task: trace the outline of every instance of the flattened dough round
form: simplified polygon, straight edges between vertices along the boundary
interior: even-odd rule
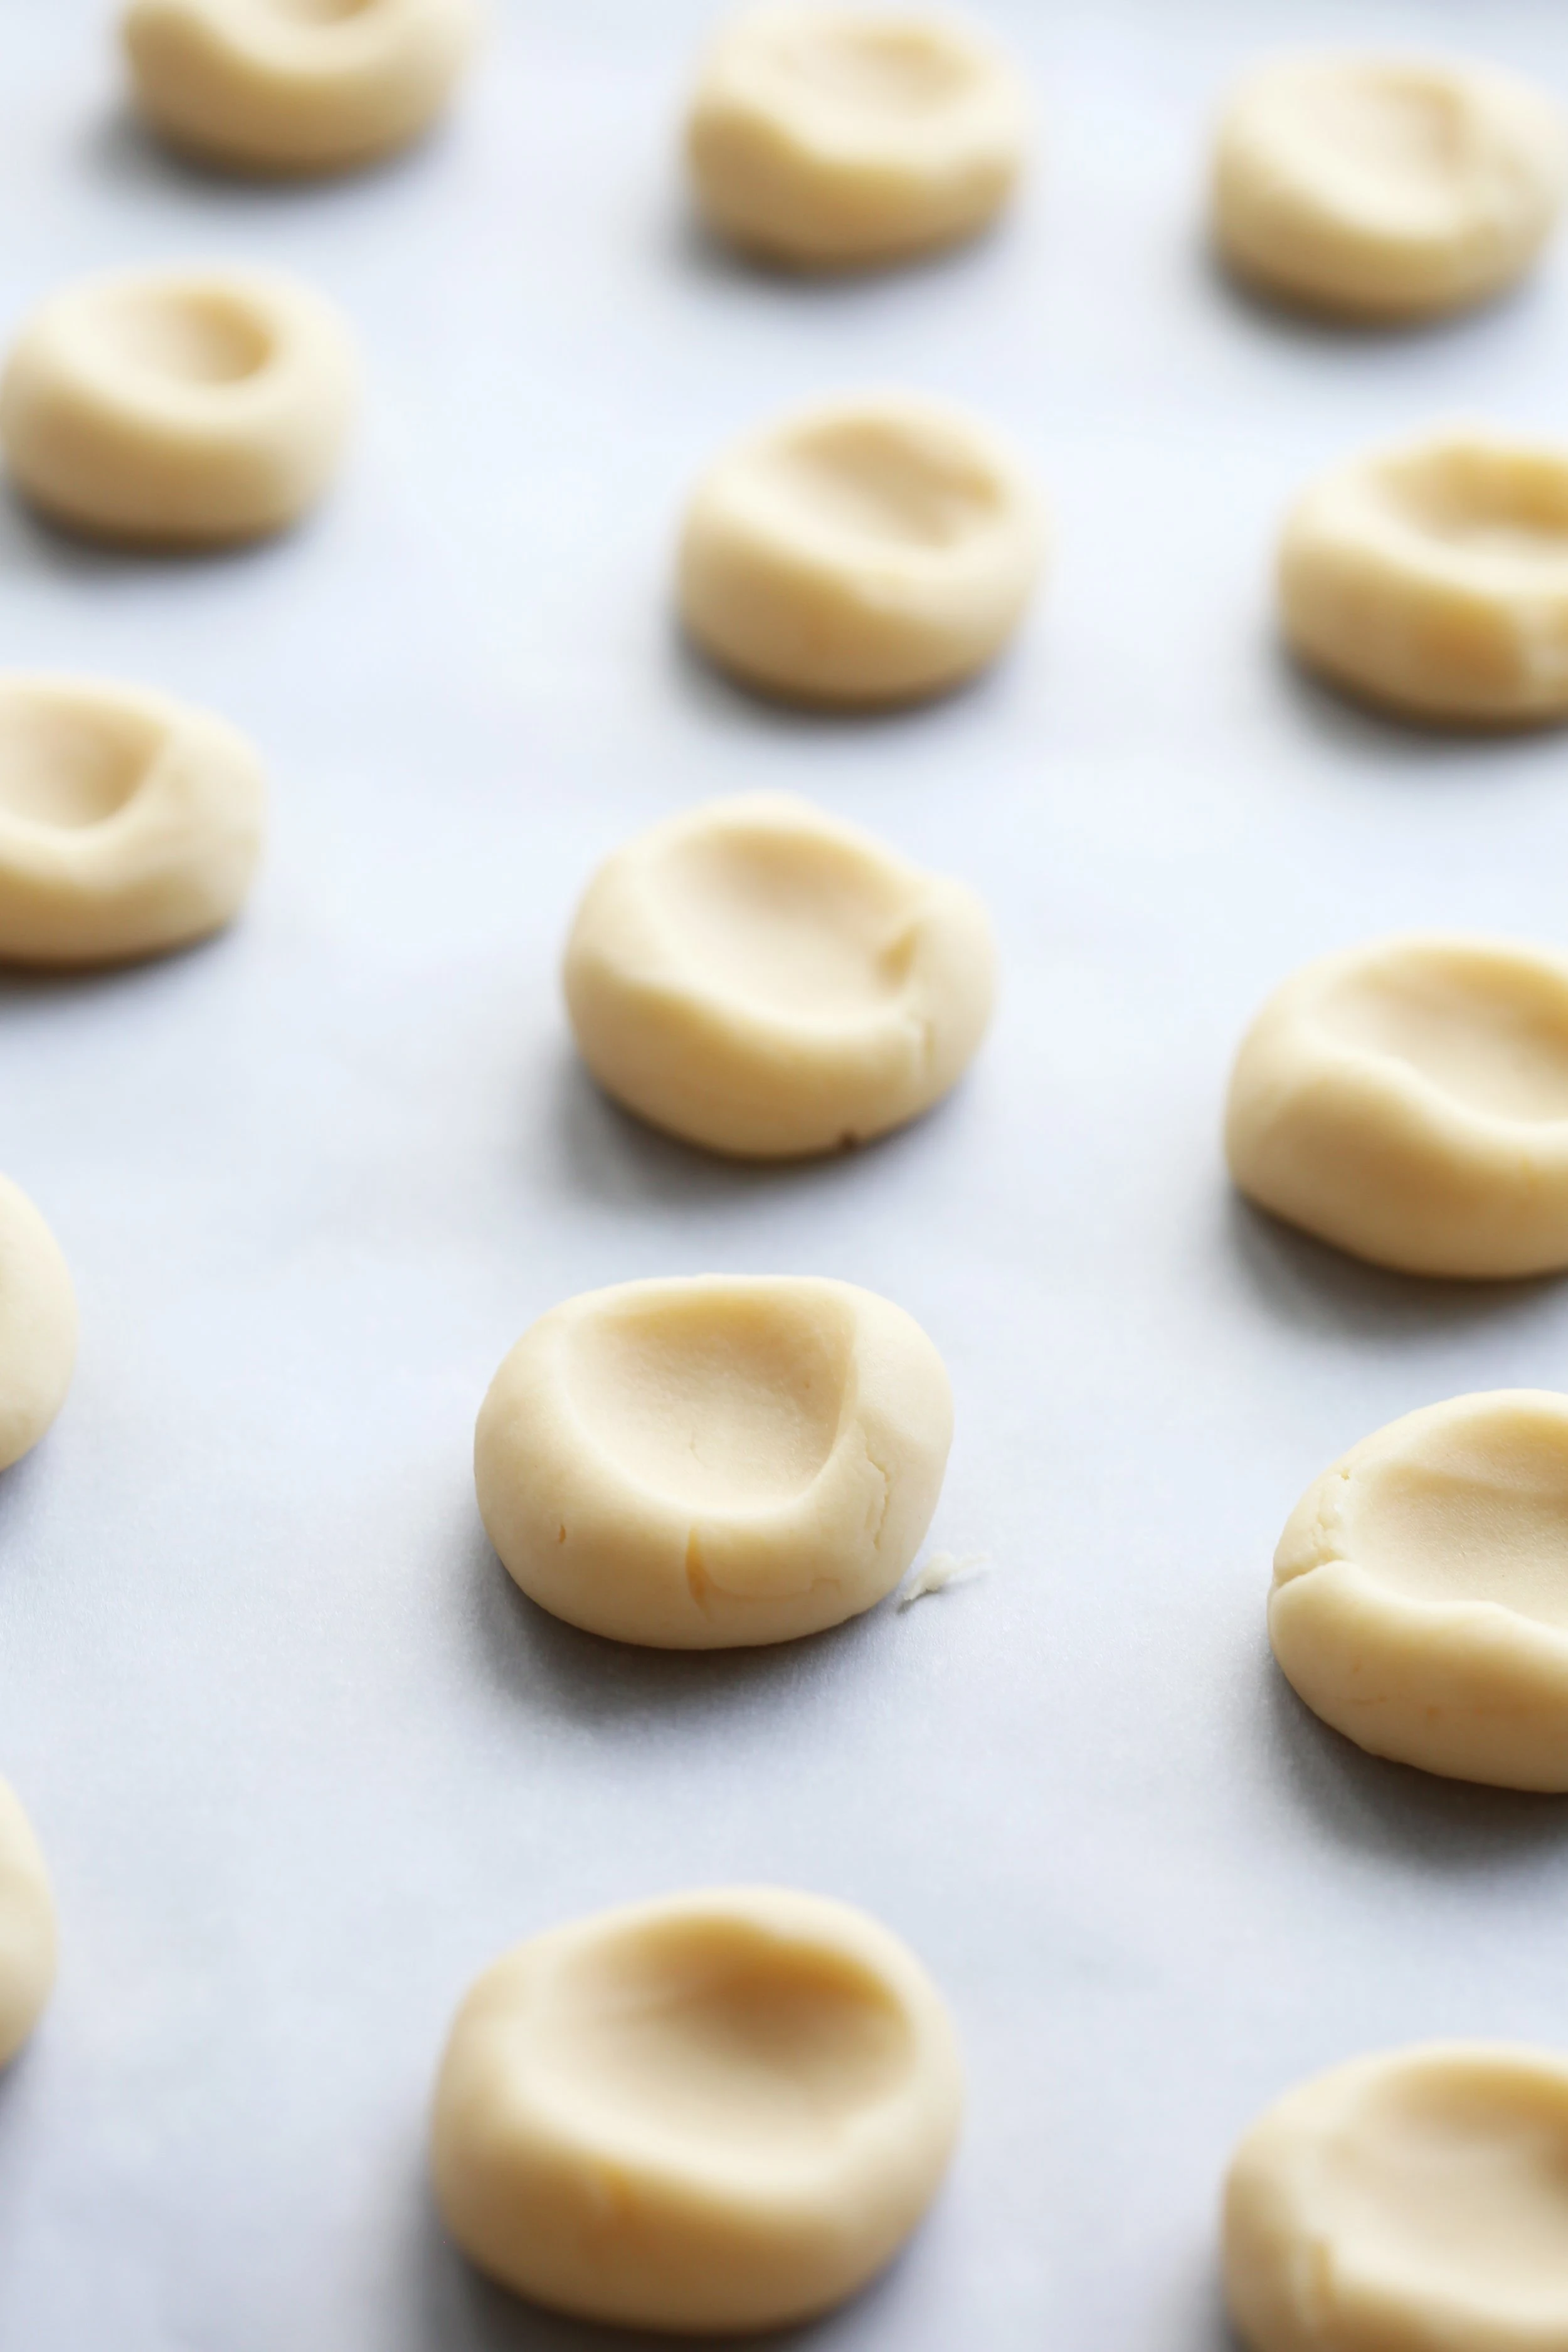
[[[1006,202],[1026,160],[1029,111],[1020,82],[1004,59],[968,26],[950,16],[782,2],[747,8],[723,26],[703,61],[687,127],[688,155],[699,201],[710,225],[734,243],[771,261],[819,269],[876,266],[953,244],[984,228]]]
[[[0,1176],[0,1471],[11,1466],[36,1444],[55,1419],[64,1401],[74,1368],[79,1324],[74,1289],[60,1247],[37,1210],[17,1185]]]
[[[589,1631],[652,1647],[701,1649],[773,1643],[816,1632],[868,1609],[896,1585],[914,1558],[937,1501],[952,1435],[952,1391],[938,1352],[913,1319],[886,1300],[846,1283],[805,1277],[707,1276],[634,1282],[573,1298],[535,1322],[500,1365],[478,1419],[475,1461],[479,1512],[502,1562],[520,1587],[551,1612]]]
[[[574,2316],[636,2327],[726,2334],[783,2326],[832,2308],[887,2264],[936,2195],[958,2133],[963,2085],[955,2036],[940,1996],[907,1947],[863,1912],[818,1896],[759,1886],[695,1892],[601,1914],[525,1942],[479,1978],[458,2013],[440,2070],[432,2132],[436,2195],[449,2230],[474,2263],[511,2289]]]
[[[736,445],[716,461],[700,485],[687,514],[679,557],[679,602],[685,626],[702,651],[745,683],[805,704],[871,706],[915,700],[953,687],[994,660],[1016,627],[1041,570],[1044,531],[1040,506],[1017,461],[978,423],[954,409],[910,395],[867,394],[799,413]]]
[[[1424,720],[1481,727],[1541,723],[1568,716],[1568,448],[1524,442],[1474,427],[1453,425],[1338,467],[1308,488],[1288,519],[1279,551],[1279,586],[1284,632],[1293,653],[1330,681],[1375,704]]]
[[[193,267],[123,273],[74,282],[47,300],[24,327],[0,379],[0,442],[16,488],[51,519],[92,537],[174,547],[224,544],[267,535],[295,520],[321,494],[336,467],[356,401],[357,366],[349,335],[334,309],[309,288],[277,272]]]
[[[1439,58],[1331,54],[1279,58],[1257,69],[1233,92],[1218,126],[1214,166],[1213,220],[1220,252],[1237,274],[1293,302],[1353,320],[1398,322],[1462,309],[1500,292],[1527,270],[1555,223],[1568,173],[1568,141],[1557,105],[1531,85],[1489,67]]]
[[[1276,1555],[1268,1622],[1274,1653],[1289,1683],[1315,1713],[1369,1751],[1450,1777],[1526,1790],[1568,1791],[1568,1396],[1524,1389],[1465,1396],[1408,1414],[1358,1444],[1310,1486],[1289,1520]]]
[[[715,1150],[765,1159],[821,1152],[881,1134],[925,1111],[954,1085],[979,1045],[994,994],[994,954],[985,909],[965,885],[913,867],[862,830],[833,820],[793,794],[753,793],[708,804],[667,821],[626,844],[598,870],[577,912],[566,952],[563,984],[573,1027],[584,1061],[606,1090],[653,1124]]]
[[[421,134],[443,110],[472,47],[478,24],[476,0],[129,0],[121,29],[138,105],[148,121],[173,144],[205,161],[256,173],[291,174],[348,169],[404,147]]]
[[[1224,2216],[1224,2270],[1231,2317],[1254,2352],[1542,2352],[1568,2340],[1568,2063],[1558,2053],[1518,2045],[1443,2042],[1359,2058],[1295,2087],[1263,2114],[1241,2140],[1226,2179]]]
[[[1299,970],[1268,1000],[1244,1038],[1232,1075],[1226,1128],[1226,1154],[1236,1185],[1268,1211],[1362,1258],[1415,1274],[1479,1278],[1529,1276],[1568,1266],[1568,958],[1545,949],[1474,936],[1399,935],[1327,956]]]
[[[111,682],[61,677],[0,675],[0,960],[47,965],[103,962],[155,953],[203,937],[231,920],[249,887],[262,845],[267,792],[259,761],[247,740],[216,717],[163,697]]]
[[[56,1916],[52,1893],[43,1857],[24,1810],[10,1785],[0,1780],[0,2067],[9,2063],[31,2034],[47,2001],[55,1979],[57,1949]]]

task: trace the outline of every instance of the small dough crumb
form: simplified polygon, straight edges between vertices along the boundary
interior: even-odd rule
[[[1544,949],[1481,938],[1420,933],[1384,940],[1322,958],[1295,972],[1268,1001],[1242,1043],[1231,1078],[1225,1143],[1235,1184],[1264,1209],[1360,1257],[1409,1273],[1472,1278],[1518,1277],[1568,1266],[1568,958]]]
[[[688,512],[679,553],[679,602],[684,624],[697,646],[743,683],[801,703],[872,708],[920,699],[953,688],[994,661],[1016,627],[1040,572],[1044,543],[1043,511],[1020,464],[982,425],[956,409],[909,395],[868,393],[795,415],[721,454],[700,484]]]
[[[1546,1391],[1505,1391],[1462,1397],[1411,1413],[1364,1439],[1315,1480],[1291,1515],[1277,1551],[1268,1621],[1275,1656],[1291,1685],[1317,1715],[1369,1751],[1449,1777],[1525,1790],[1568,1792],[1568,1397]]]
[[[68,1269],[53,1234],[35,1205],[15,1183],[0,1176],[0,1470],[6,1469],[28,1453],[51,1425],[63,1403],[74,1369],[78,1331],[77,1304]]]
[[[942,1999],[908,1948],[864,1913],[822,1897],[761,1886],[690,1893],[592,1916],[525,1942],[479,1978],[458,2012],[439,2073],[431,2138],[436,2197],[449,2231],[472,2261],[503,2284],[553,2310],[614,2326],[728,2336],[798,2323],[841,2304],[883,2268],[924,2214],[943,2178],[959,2128],[963,2081],[956,2041]]]
[[[1352,320],[1397,322],[1462,309],[1500,293],[1529,268],[1555,224],[1568,174],[1568,142],[1560,109],[1532,85],[1489,67],[1435,58],[1330,54],[1278,58],[1253,72],[1232,95],[1218,127],[1214,170],[1214,224],[1218,249],[1237,274],[1286,300]]]
[[[816,1278],[710,1276],[632,1283],[566,1301],[527,1331],[499,1370],[478,1420],[474,1466],[481,1518],[509,1574],[542,1608],[593,1633],[654,1647],[703,1649],[774,1643],[823,1630],[870,1608],[898,1584],[921,1545],[938,1497],[952,1435],[952,1393],[939,1354],[917,1324],[891,1303],[847,1284]]]
[[[1559,2053],[1510,2044],[1436,2042],[1356,2059],[1297,2086],[1264,2113],[1241,2140],[1226,2180],[1223,2269],[1230,2315],[1249,2352],[1522,2352],[1568,2342],[1568,2063]]]
[[[11,1786],[0,1780],[0,2067],[9,2063],[31,2034],[47,2001],[56,1973],[57,1935],[55,1906],[45,1862],[27,1818]]]
[[[122,18],[122,35],[138,106],[151,125],[172,144],[206,162],[258,173],[308,173],[353,168],[402,148],[422,134],[443,110],[473,45],[479,18],[474,0],[132,0]]]
[[[311,289],[279,273],[202,268],[128,272],[75,282],[48,299],[26,324],[0,378],[0,443],[16,486],[47,517],[91,537],[175,548],[222,545],[265,536],[293,523],[320,497],[335,471],[356,403],[358,370],[352,341],[335,310]]]
[[[1528,443],[1473,426],[1446,427],[1337,468],[1308,488],[1289,516],[1279,551],[1279,585],[1284,635],[1297,657],[1331,683],[1376,705],[1423,721],[1485,728],[1540,724],[1568,717],[1568,447]]]
[[[991,1564],[987,1554],[959,1555],[936,1551],[917,1568],[897,1596],[897,1605],[900,1613],[920,1600],[973,1581],[986,1572]]]
[[[1002,58],[968,26],[951,17],[773,1],[740,13],[720,33],[704,58],[686,131],[688,155],[699,202],[711,226],[736,244],[769,261],[810,269],[874,267],[952,245],[987,226],[1007,200],[1025,162],[1029,110],[1019,79]]]
[[[267,790],[259,761],[247,742],[216,717],[165,698],[115,683],[63,677],[0,676],[0,960],[43,965],[99,963],[155,953],[200,939],[229,922],[244,900],[261,852]]]
[[[580,1053],[603,1087],[651,1123],[707,1148],[747,1157],[788,1157],[832,1150],[876,1137],[921,1115],[952,1088],[978,1048],[994,993],[994,953],[985,909],[963,884],[911,866],[867,832],[835,820],[793,794],[753,793],[708,804],[661,824],[624,845],[596,873],[576,913],[564,961],[564,995]]]

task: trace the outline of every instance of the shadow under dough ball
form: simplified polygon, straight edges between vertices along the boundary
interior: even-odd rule
[[[825,1897],[766,1887],[729,1887],[676,1895],[576,1921],[525,1942],[481,1976],[458,2011],[441,2065],[433,2113],[432,2158],[437,2200],[448,2229],[471,2260],[503,2284],[553,2309],[609,2325],[728,2336],[801,2322],[846,2300],[885,2266],[926,2211],[945,2173],[959,2127],[963,2082],[955,2037],[941,1997],[908,1948],[866,1914]]]
[[[761,1159],[824,1152],[879,1135],[921,1114],[955,1085],[982,1039],[994,995],[994,951],[985,909],[965,885],[913,867],[868,834],[832,819],[795,795],[756,793],[707,804],[656,825],[616,852],[596,873],[575,915],[564,961],[564,993],[579,1050],[605,1089],[656,1126],[718,1151]]]
[[[1364,1439],[1315,1480],[1292,1513],[1278,1548],[1268,1622],[1275,1657],[1294,1690],[1321,1718],[1370,1752],[1447,1777],[1542,1792],[1568,1792],[1568,1398],[1543,1391],[1504,1391],[1462,1397],[1411,1413]]]
[[[1226,2304],[1240,2340],[1254,2352],[1534,2352],[1568,2342],[1568,2063],[1559,2053],[1500,2043],[1440,2042],[1354,2059],[1293,2088],[1259,2116],[1239,2143],[1226,2178],[1222,2224]]]
[[[1474,426],[1447,426],[1337,467],[1307,488],[1287,520],[1279,556],[1279,592],[1284,633],[1293,654],[1329,682],[1368,702],[1423,722],[1474,728],[1517,728],[1568,718],[1568,447],[1531,443]]]
[[[442,113],[474,44],[480,16],[475,0],[132,0],[122,17],[122,36],[138,107],[148,122],[172,144],[206,162],[257,174],[310,174],[353,168],[408,145]]]
[[[1028,142],[1029,110],[1022,85],[1005,60],[963,21],[945,15],[891,13],[775,0],[741,12],[720,29],[702,61],[688,120],[686,149],[696,194],[710,226],[738,247],[776,265],[818,270],[874,268],[952,245],[979,233],[1005,205],[1022,168]]]
[[[1270,996],[1244,1038],[1233,1069],[1226,1118],[1226,1150],[1235,1184],[1261,1207],[1359,1257],[1410,1274],[1490,1279],[1542,1274],[1568,1266],[1568,958],[1542,948],[1460,935],[1415,934],[1379,940],[1319,959],[1292,975]]]
[[[233,919],[249,889],[263,843],[267,794],[260,761],[246,740],[218,719],[166,698],[114,682],[64,677],[0,676],[0,961],[67,966],[110,962],[166,951],[211,933]]]
[[[337,467],[358,400],[358,367],[352,341],[335,309],[308,287],[275,272],[201,267],[131,272],[78,281],[48,299],[25,325],[0,377],[0,440],[14,484],[46,516],[89,537],[174,549],[224,545],[268,535],[295,521],[324,491]]]
[[[903,394],[868,394],[842,399],[785,418],[723,452],[699,483],[685,520],[679,558],[679,604],[689,635],[715,663],[754,688],[809,705],[874,708],[919,700],[959,685],[995,659],[1020,620],[1043,567],[1044,512],[1021,465],[984,426],[958,410]]]
[[[1215,245],[1236,274],[1279,299],[1353,322],[1396,323],[1463,309],[1500,293],[1529,268],[1557,220],[1568,176],[1568,133],[1559,107],[1529,83],[1489,66],[1446,58],[1328,53],[1282,57],[1258,68],[1231,93],[1215,132],[1212,203]]]
[[[817,1632],[867,1610],[895,1587],[916,1555],[939,1496],[953,1427],[951,1386],[937,1349],[912,1318],[885,1299],[845,1283],[805,1277],[710,1276],[632,1283],[571,1299],[533,1324],[501,1363],[478,1416],[475,1480],[483,1523],[508,1573],[541,1607],[592,1633],[658,1648],[704,1649],[771,1643]]]

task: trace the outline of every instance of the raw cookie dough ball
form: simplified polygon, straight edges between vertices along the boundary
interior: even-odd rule
[[[37,1210],[16,1184],[0,1176],[0,1471],[11,1466],[36,1444],[55,1419],[64,1401],[74,1368],[78,1326],[75,1295],[67,1265],[55,1238]]]
[[[1296,2087],[1266,2112],[1241,2140],[1226,2179],[1224,2218],[1224,2270],[1231,2318],[1250,2352],[1544,2352],[1568,2341],[1568,2063],[1554,2053],[1479,2042],[1444,2042],[1360,2058]]]
[[[679,602],[685,626],[704,653],[746,683],[805,704],[873,706],[919,699],[953,687],[992,662],[1015,629],[1041,569],[1044,532],[1040,504],[1016,460],[978,422],[936,403],[902,395],[864,394],[800,413],[731,447],[702,479],[688,511],[679,555]]]
[[[174,547],[224,544],[267,535],[295,520],[321,494],[337,466],[355,404],[357,367],[350,338],[334,309],[308,288],[278,273],[195,268],[124,273],[78,281],[49,299],[26,323],[0,379],[0,442],[17,488],[51,519],[93,537]]]
[[[205,936],[231,920],[250,886],[263,838],[267,788],[258,757],[244,739],[216,718],[169,698],[112,683],[68,677],[0,676],[0,960],[48,965],[106,962],[158,952]]]
[[[504,1566],[522,1590],[551,1612],[589,1631],[652,1647],[701,1649],[774,1643],[822,1630],[869,1608],[897,1584],[917,1552],[939,1495],[952,1435],[952,1392],[937,1349],[909,1315],[882,1298],[840,1281],[711,1276],[632,1283],[573,1298],[535,1323],[501,1363],[479,1417],[474,1466],[481,1517]]]
[[[758,793],[709,804],[663,823],[628,843],[599,869],[576,913],[563,972],[568,1008],[581,1054],[602,1086],[642,1117],[689,1140],[740,1156],[783,1157],[827,1150],[879,1134],[915,1117],[950,1090],[973,1055],[990,1016],[995,957],[983,905],[964,885],[914,868],[860,829],[833,821],[794,795]]]
[[[1297,971],[1269,998],[1243,1041],[1232,1076],[1225,1133],[1229,1169],[1238,1188],[1271,1213],[1366,1260],[1415,1274],[1471,1277],[1513,1277],[1568,1267],[1568,958],[1540,949],[1482,938],[1420,934],[1394,937],[1324,957]]]
[[[883,2268],[928,2209],[948,2165],[959,2126],[963,2083],[955,2038],[941,1998],[908,1948],[868,1916],[841,1903],[778,1889],[741,1887],[694,1893],[601,1914],[519,1946],[478,1980],[458,2013],[443,2062],[434,2106],[433,2157],[437,2198],[448,2228],[473,2262],[510,2288],[571,2315],[634,2327],[729,2335],[799,2322],[841,2303]]]
[[[48,1999],[55,1977],[57,1934],[53,1897],[43,1857],[22,1806],[9,1785],[0,1780],[0,2067],[8,2064],[29,2037]]]
[[[1529,267],[1555,223],[1568,171],[1563,120],[1555,105],[1531,85],[1490,68],[1438,59],[1327,55],[1280,58],[1258,69],[1233,93],[1218,128],[1214,173],[1214,224],[1220,252],[1238,274],[1285,299],[1353,320],[1399,321],[1461,309],[1501,291]]]
[[[1568,1397],[1542,1391],[1508,1391],[1463,1397],[1412,1413],[1364,1439],[1315,1481],[1292,1513],[1278,1549],[1268,1618],[1272,1648],[1286,1677],[1312,1711],[1369,1751],[1447,1776],[1526,1790],[1568,1791]]]
[[[768,259],[809,268],[851,268],[890,262],[963,240],[987,226],[1008,199],[1022,166],[1028,135],[1028,109],[1011,68],[967,26],[943,16],[890,14],[786,2],[748,8],[721,30],[704,61],[688,126],[688,154],[700,206],[717,231]]]
[[[1568,448],[1531,445],[1471,427],[1448,427],[1336,469],[1308,488],[1288,519],[1279,552],[1279,588],[1285,635],[1295,655],[1331,681],[1378,705],[1426,720],[1488,727],[1537,723],[1568,716]]]
[[[442,110],[472,46],[479,16],[474,0],[131,0],[121,25],[138,105],[153,127],[175,145],[206,161],[259,173],[304,173],[353,167],[405,145],[423,132]]]

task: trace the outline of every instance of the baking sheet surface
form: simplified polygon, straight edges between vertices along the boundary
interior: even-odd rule
[[[1267,566],[1278,515],[1300,479],[1356,446],[1456,412],[1560,433],[1568,373],[1568,243],[1498,309],[1409,337],[1344,336],[1267,316],[1215,279],[1196,231],[1203,130],[1215,90],[1256,51],[1323,38],[1480,47],[1568,92],[1568,15],[1544,0],[984,6],[1039,89],[1044,155],[1017,217],[984,247],[885,279],[802,287],[746,272],[691,232],[672,160],[672,125],[706,0],[499,1],[493,41],[451,130],[403,163],[328,188],[235,188],[171,164],[127,121],[98,0],[0,0],[0,326],[75,271],[189,255],[271,261],[309,273],[353,314],[370,370],[366,421],[339,494],[284,544],[188,565],[91,553],[0,505],[0,649],[5,663],[124,674],[211,704],[258,738],[275,782],[275,841],[252,911],[227,939],[142,971],[0,990],[0,1160],[53,1222],[82,1296],[80,1371],[55,1433],[0,1486],[0,1767],[25,1794],[57,1875],[65,1962],[45,2030],[0,2088],[0,2347],[20,2352],[574,2352],[629,2343],[533,2315],[478,2284],[441,2242],[422,2185],[424,2107],[447,2020],[470,1976],[512,1940],[592,1906],[700,1882],[776,1878],[862,1902],[910,1938],[952,2000],[972,2070],[969,2129],[949,2193],[889,2277],[804,2343],[838,2352],[1215,2351],[1215,2185],[1239,2128],[1297,2076],[1362,2049],[1440,2032],[1563,2040],[1568,1824],[1561,1806],[1443,1785],[1365,1759],[1302,1712],[1268,1665],[1262,1614],[1272,1544],[1300,1487],[1345,1444],[1406,1409],[1473,1387],[1568,1383],[1568,1297],[1559,1284],[1444,1288],[1356,1268],[1228,1198],[1215,1134],[1229,1053],[1261,994],[1309,954],[1404,924],[1568,938],[1568,767],[1562,740],[1437,741],[1355,714],[1291,676],[1271,644]],[[775,1654],[651,1657],[576,1635],[515,1594],[478,1529],[468,1464],[473,1413],[498,1359],[536,1313],[594,1284],[702,1268],[826,1272],[890,1294],[933,1334],[954,1376],[960,1430],[931,1543],[994,1561],[977,1582]],[[595,1095],[567,1049],[554,973],[574,893],[626,834],[705,795],[768,784],[802,790],[986,894],[1005,956],[1001,1017],[973,1077],[938,1116],[860,1157],[785,1171],[730,1169],[639,1130]],[[671,534],[690,477],[720,440],[798,399],[872,381],[972,401],[1030,453],[1057,514],[1055,577],[1014,658],[942,708],[868,723],[786,717],[735,695],[681,651],[668,618]]]

